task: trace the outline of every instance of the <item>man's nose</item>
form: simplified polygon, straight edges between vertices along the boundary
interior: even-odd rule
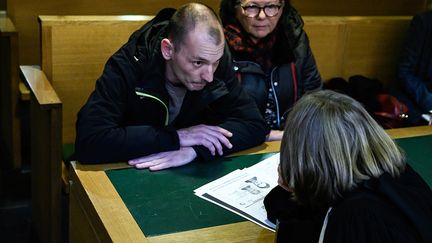
[[[203,71],[201,78],[207,82],[209,82],[209,83],[213,81],[214,69],[212,66],[213,65],[208,65],[208,67],[206,67]]]

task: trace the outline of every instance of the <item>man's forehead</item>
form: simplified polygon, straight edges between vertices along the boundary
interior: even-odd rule
[[[208,34],[208,32],[200,30],[201,29],[197,29],[187,34],[186,38],[182,44],[182,46],[189,50],[191,56],[205,60],[211,55],[212,60],[216,55],[218,59],[223,55],[225,42],[223,38],[220,43],[216,43],[216,40]]]
[[[222,58],[222,57],[224,53],[224,45],[199,45],[195,46],[191,46],[191,47],[190,51],[186,53],[191,58],[195,60],[197,60],[209,62],[215,62]]]

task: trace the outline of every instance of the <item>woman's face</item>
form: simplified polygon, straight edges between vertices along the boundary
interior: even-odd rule
[[[283,6],[284,0],[242,0],[236,7],[236,19],[240,22],[242,26],[246,31],[253,42],[256,43],[261,39],[265,37],[273,31],[276,27],[282,13],[284,5]]]

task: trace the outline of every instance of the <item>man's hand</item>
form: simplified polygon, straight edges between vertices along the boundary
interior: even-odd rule
[[[145,156],[128,161],[128,164],[134,166],[138,169],[143,169],[147,168],[152,171],[155,171],[165,169],[172,167],[178,167],[189,163],[197,157],[195,150],[191,147],[181,147],[179,150],[164,152],[157,153]]]
[[[228,139],[228,138],[232,136],[232,133],[225,129],[217,126],[202,125],[198,125],[187,128],[177,130],[180,142],[180,147],[189,147],[197,145],[202,145],[209,149],[213,157],[217,152],[221,157],[223,154],[223,146],[228,148],[232,148],[232,145]]]

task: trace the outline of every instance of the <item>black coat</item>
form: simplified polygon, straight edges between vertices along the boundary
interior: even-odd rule
[[[356,243],[379,242],[399,243],[432,242],[432,193],[429,187],[416,172],[408,166],[406,170],[399,178],[392,178],[389,174],[385,173],[377,179],[372,179],[367,181],[354,190],[345,194],[342,199],[331,205],[332,209],[329,215],[323,243],[340,243],[349,242]],[[300,242],[304,243],[311,242],[318,242],[327,208],[313,210],[308,208],[299,206],[291,200],[291,194],[280,187],[276,187],[265,197],[265,204],[269,220],[274,221],[280,221],[277,234],[278,242]]]
[[[263,116],[266,109],[269,92],[273,92],[277,105],[278,120],[277,122],[279,130],[283,130],[287,113],[297,100],[307,92],[322,88],[322,80],[319,72],[310,46],[308,37],[306,33],[303,29],[304,23],[301,17],[293,7],[290,7],[286,14],[282,15],[279,22],[277,39],[272,51],[273,53],[273,62],[274,66],[270,72],[265,72],[261,66],[249,57],[243,53],[238,53],[231,48],[237,71],[240,75],[240,79],[243,87],[255,101]]]
[[[393,93],[396,97],[408,106],[408,119],[412,125],[417,125],[422,124],[421,115],[429,112],[432,108],[432,11],[418,14],[414,16],[408,29],[406,39],[400,55],[400,61],[398,66],[397,79]]]
[[[176,130],[182,128],[200,124],[218,125],[232,132],[234,136],[229,140],[233,145],[232,149],[224,148],[224,154],[230,153],[258,145],[263,142],[268,131],[264,122],[255,104],[243,91],[235,78],[229,53],[227,47],[224,55],[214,76],[214,81],[210,83],[201,91],[187,91],[179,114],[173,122],[168,125],[169,115],[169,96],[165,86],[165,79],[164,74],[165,62],[160,51],[160,41],[166,36],[165,31],[169,19],[175,11],[174,9],[164,9],[154,19],[132,34],[128,42],[119,49],[108,61],[101,76],[97,81],[95,89],[79,113],[76,125],[77,135],[75,145],[76,153],[75,158],[83,163],[95,163],[123,161],[155,153],[179,149],[179,140]],[[205,146],[193,146],[200,160],[209,160],[214,158]]]

